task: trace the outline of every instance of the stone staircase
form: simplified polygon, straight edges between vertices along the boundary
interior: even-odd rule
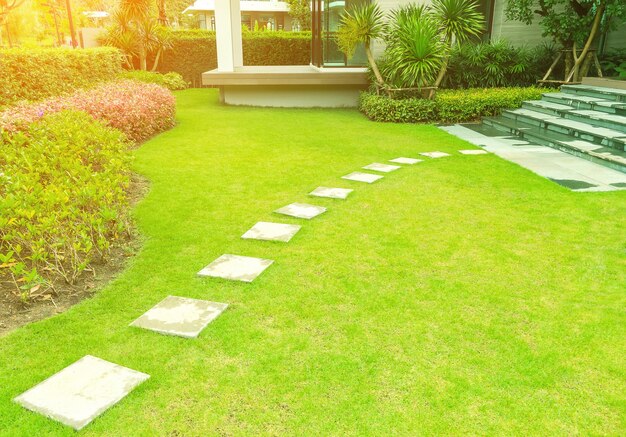
[[[583,84],[581,85],[562,85],[560,92],[544,93],[541,100],[524,102],[521,109],[505,110],[499,117],[487,117],[483,119],[483,124],[510,135],[514,135],[532,143],[551,147],[611,168],[626,173],[626,89],[607,88]]]

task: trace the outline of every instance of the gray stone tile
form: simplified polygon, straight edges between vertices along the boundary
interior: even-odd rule
[[[292,203],[281,208],[273,212],[281,214],[304,219],[311,219],[325,212],[327,209],[324,207],[314,205],[299,203]]]
[[[400,166],[378,163],[373,163],[363,167],[363,169],[377,171],[387,173],[394,171],[401,168]]]
[[[353,190],[352,189],[340,188],[318,187],[310,193],[311,196],[320,197],[339,199],[346,199]]]
[[[164,334],[192,338],[197,337],[204,328],[227,308],[227,304],[174,296],[170,295],[130,324],[130,326],[138,327]]]
[[[341,177],[343,179],[368,183],[372,183],[384,177],[381,175],[377,175],[368,173],[358,172],[354,172],[349,174]]]
[[[272,260],[228,254],[224,254],[200,271],[197,275],[202,276],[216,277],[233,280],[237,280],[247,282],[251,282],[263,272],[268,267],[274,262]]]
[[[488,154],[488,152],[484,150],[476,149],[469,149],[467,150],[459,150],[459,153],[466,155],[479,155]]]
[[[391,162],[401,164],[406,164],[411,165],[424,161],[420,159],[419,159],[403,157],[400,157],[389,160],[389,162]]]
[[[18,403],[26,408],[58,421],[77,430],[81,429],[106,410],[118,402],[127,395],[137,386],[149,378],[149,375],[91,356],[87,355],[14,399]]]
[[[247,239],[288,242],[302,227],[298,225],[268,222],[258,222],[241,237]]]
[[[438,158],[450,156],[449,154],[443,152],[435,151],[433,152],[424,152],[419,154],[425,156],[432,158]]]

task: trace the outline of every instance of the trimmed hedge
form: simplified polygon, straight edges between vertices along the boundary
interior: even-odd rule
[[[369,92],[360,93],[359,110],[373,121],[404,123],[429,122],[457,123],[461,122],[476,121],[485,116],[492,116],[497,115],[504,109],[521,107],[522,101],[540,99],[542,93],[551,91],[550,89],[533,87],[526,88],[495,88],[456,90],[442,90],[438,91],[434,100],[414,98],[395,99]]]
[[[104,126],[86,113],[66,111],[45,116],[22,131],[12,132],[0,131],[0,231],[0,289],[9,290],[24,303],[53,292],[49,287],[60,277],[70,284],[94,261],[104,261],[112,247],[125,238],[128,225],[128,188],[130,180],[130,144],[120,131]]]
[[[172,91],[182,90],[188,88],[189,84],[185,81],[179,73],[171,72],[163,74],[154,72],[137,70],[123,72],[120,77],[124,79],[134,80],[139,82],[155,84],[166,88]]]
[[[197,30],[181,30],[172,32],[172,47],[164,52],[158,68],[161,73],[176,72],[182,75],[185,81],[189,82],[195,87],[201,86],[201,73],[217,68],[217,57],[215,33],[211,31]],[[311,32],[293,32],[271,31],[251,32],[243,32],[242,38],[244,65],[308,65],[310,61],[310,52]]]
[[[16,49],[0,49],[0,107],[7,106],[22,100],[36,101],[74,91],[78,88],[85,88],[98,83],[115,79],[122,71],[122,58],[118,49],[110,48],[80,49],[46,48],[28,49],[14,48]]]

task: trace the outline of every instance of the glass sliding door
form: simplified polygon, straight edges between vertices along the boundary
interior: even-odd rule
[[[313,0],[312,29],[313,34],[312,43],[312,63],[317,66],[322,67],[330,67],[367,66],[367,61],[363,45],[359,45],[351,58],[347,58],[338,48],[336,37],[337,32],[343,12],[353,6],[364,3],[369,3],[370,0]]]

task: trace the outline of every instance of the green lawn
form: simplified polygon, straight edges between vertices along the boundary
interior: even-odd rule
[[[14,404],[10,399],[88,353],[152,375],[149,380],[83,430],[84,435],[104,436],[309,435],[486,435],[626,435],[626,219],[626,192],[574,193],[495,156],[462,156],[455,151],[472,146],[431,126],[370,123],[355,110],[300,110],[221,107],[213,90],[191,90],[179,93],[179,127],[148,142],[136,152],[135,169],[151,181],[151,191],[133,213],[146,243],[121,276],[93,298],[54,318],[26,326],[0,339],[0,435],[73,435],[74,431]],[[231,306],[194,341],[127,327],[130,322],[169,294],[227,302]],[[200,269],[223,253],[271,258],[276,262],[251,284],[195,276]],[[434,150],[451,152],[453,156],[406,167],[371,185],[341,180],[341,176],[369,163]],[[303,224],[302,230],[288,244],[239,239],[258,220]],[[298,200],[328,206],[328,212],[308,222],[274,215],[272,210]],[[319,185],[355,188],[348,200],[309,199],[307,193]]]

